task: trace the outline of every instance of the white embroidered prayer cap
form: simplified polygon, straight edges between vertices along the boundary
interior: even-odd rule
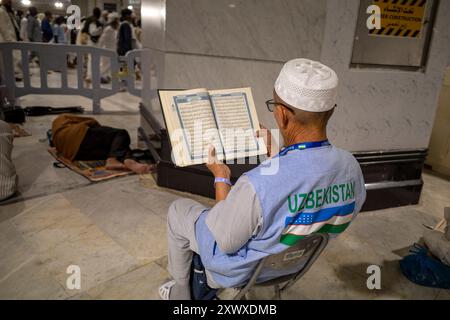
[[[313,112],[323,112],[332,109],[335,105],[338,83],[338,77],[335,71],[319,62],[307,59],[294,59],[286,63],[283,67],[275,83],[275,91],[281,99],[292,107],[306,111]]]

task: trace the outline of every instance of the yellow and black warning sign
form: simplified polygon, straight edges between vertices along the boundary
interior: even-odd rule
[[[420,38],[423,25],[427,0],[373,0],[373,4],[379,6],[381,13],[381,29],[373,29],[369,31],[369,35],[376,36],[403,37],[412,38]]]

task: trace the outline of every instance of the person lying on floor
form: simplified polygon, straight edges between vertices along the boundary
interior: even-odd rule
[[[64,114],[57,117],[52,124],[52,142],[54,147],[66,158],[70,160],[106,160],[106,168],[110,170],[118,170],[127,169],[139,174],[149,173],[153,169],[151,165],[140,163],[131,158],[130,137],[127,131],[123,129],[119,129],[101,125],[93,118]]]
[[[190,299],[190,275],[193,252],[199,254],[204,265],[209,285],[214,288],[238,287],[246,284],[260,260],[267,256],[282,252],[306,236],[315,233],[325,233],[336,235],[344,231],[359,212],[365,200],[366,194],[361,168],[352,154],[336,147],[328,142],[326,126],[335,108],[338,80],[336,73],[330,68],[318,62],[305,59],[295,59],[285,64],[275,84],[273,99],[266,102],[269,111],[273,113],[285,146],[277,155],[240,177],[231,190],[230,171],[228,166],[215,160],[212,152],[207,166],[215,178],[216,205],[212,208],[207,208],[195,201],[188,199],[179,199],[172,203],[168,212],[168,268],[173,280],[162,285],[158,290],[162,299]],[[269,280],[285,274],[267,274],[263,271],[258,281]],[[269,167],[276,168],[278,162],[278,169],[270,173]],[[267,133],[267,146],[272,141]]]

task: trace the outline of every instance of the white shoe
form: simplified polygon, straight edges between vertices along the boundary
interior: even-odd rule
[[[172,281],[167,282],[161,286],[160,285],[159,292],[160,298],[163,300],[169,300],[170,294],[170,292],[172,288],[176,283],[176,281],[174,280],[170,280]]]

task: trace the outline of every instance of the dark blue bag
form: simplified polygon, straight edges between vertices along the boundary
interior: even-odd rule
[[[400,261],[400,265],[402,272],[406,278],[415,283],[423,286],[446,289],[450,289],[450,267],[444,264],[437,259],[429,255],[429,251],[423,247],[415,243],[413,249],[409,251],[413,254],[407,256]]]
[[[207,278],[203,264],[199,255],[194,253],[192,261],[191,270],[191,276],[190,280],[191,290],[191,296],[192,300],[218,300],[217,291],[219,290],[210,288],[207,283]]]
[[[47,139],[50,147],[54,147],[52,140],[52,129],[49,129],[47,132]]]

